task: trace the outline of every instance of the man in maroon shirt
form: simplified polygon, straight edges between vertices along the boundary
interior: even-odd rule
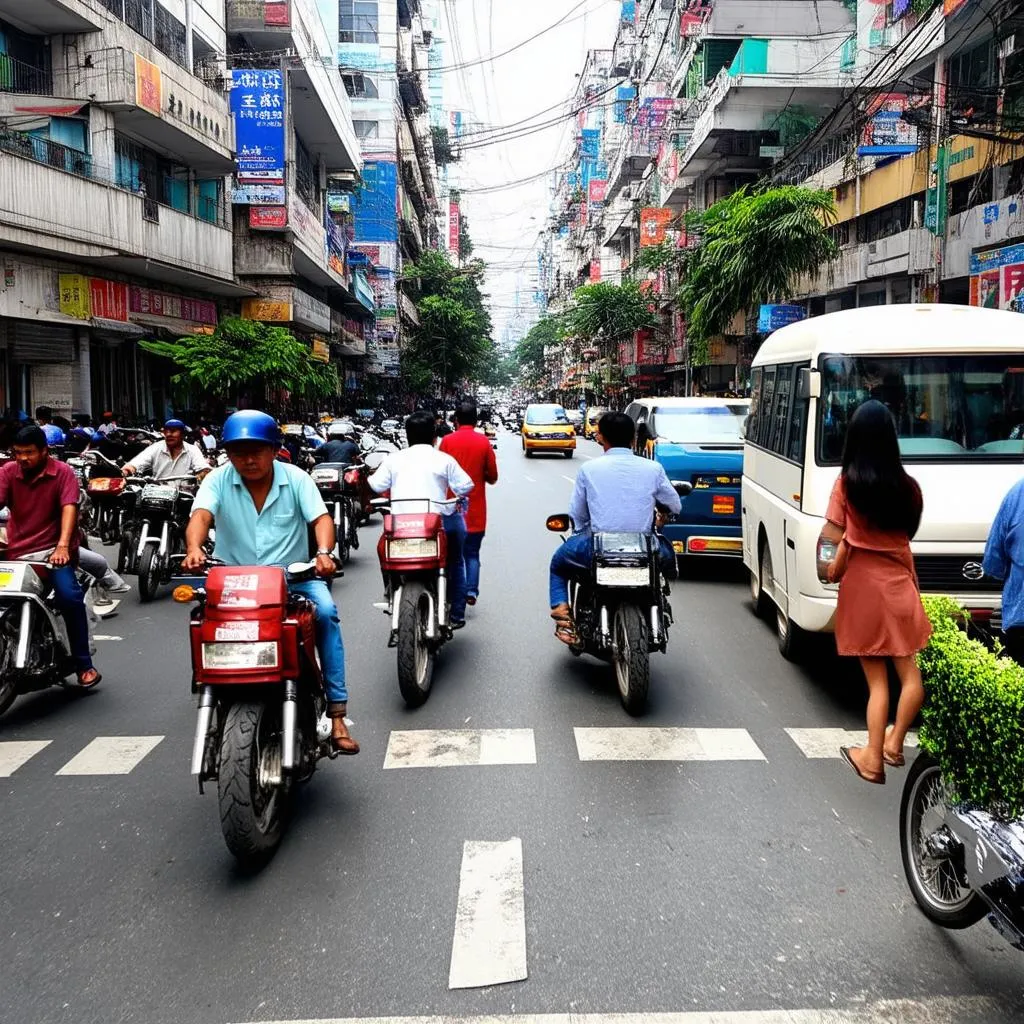
[[[440,450],[452,456],[473,480],[475,486],[469,495],[469,508],[466,518],[467,535],[464,546],[467,592],[467,604],[474,606],[479,595],[480,563],[480,550],[486,527],[486,499],[485,484],[496,484],[498,477],[495,453],[488,438],[476,430],[478,416],[476,405],[471,401],[464,401],[457,407],[456,415],[457,430],[441,439]]]
[[[31,555],[50,562],[49,580],[53,588],[57,604],[65,623],[80,685],[93,688],[100,680],[100,675],[92,665],[84,596],[75,574],[78,551],[78,515],[79,485],[72,468],[50,457],[45,435],[40,427],[30,425],[17,432],[12,447],[15,460],[0,467],[0,507],[7,506],[11,512],[7,527],[8,544],[5,558],[15,559]]]

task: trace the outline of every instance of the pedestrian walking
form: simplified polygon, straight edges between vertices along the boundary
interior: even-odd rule
[[[891,413],[882,403],[871,399],[860,406],[849,421],[843,453],[842,472],[833,489],[821,538],[836,545],[835,559],[819,571],[840,586],[835,621],[836,642],[839,655],[859,658],[869,691],[867,711],[868,743],[863,747],[840,747],[840,753],[854,772],[869,783],[885,783],[885,766],[902,767],[904,739],[925,698],[916,655],[927,643],[932,628],[922,606],[910,544],[920,524],[923,503],[920,488],[902,466],[895,423]],[[888,662],[892,660],[902,686],[893,727],[886,729],[889,709]]]
[[[1003,642],[1007,654],[1020,664],[1024,665],[1024,478],[1012,487],[1003,499],[990,531],[983,560],[983,568],[986,575],[1003,582],[1002,603],[1002,620]]]
[[[476,605],[480,589],[480,550],[485,535],[487,514],[486,499],[486,485],[496,484],[498,477],[496,456],[486,435],[477,430],[478,411],[474,402],[466,400],[459,405],[455,414],[457,430],[442,438],[439,446],[441,451],[452,456],[473,481],[474,487],[469,496],[469,505],[466,521],[467,532],[464,548],[464,556],[468,605]]]

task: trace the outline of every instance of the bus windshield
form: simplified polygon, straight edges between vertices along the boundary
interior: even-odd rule
[[[887,405],[896,420],[901,452],[905,460],[966,459],[1004,459],[1024,456],[1024,352],[993,356],[832,356],[823,358],[817,434],[817,458],[820,465],[840,464],[847,423],[858,405],[869,399],[877,399]]]
[[[655,409],[654,426],[658,439],[671,443],[692,444],[728,444],[743,445],[743,427],[749,408],[747,402],[738,404],[675,407],[659,407]]]

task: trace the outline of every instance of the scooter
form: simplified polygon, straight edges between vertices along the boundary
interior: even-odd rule
[[[338,756],[331,746],[331,724],[326,715],[326,698],[315,640],[315,610],[311,602],[288,591],[288,584],[315,577],[315,562],[291,564],[287,570],[267,566],[235,567],[209,558],[205,572],[186,574],[206,584],[183,583],[174,589],[175,602],[195,602],[189,629],[193,671],[192,690],[199,698],[190,772],[197,777],[201,794],[206,782],[217,782],[222,831],[228,849],[245,868],[259,867],[269,860],[281,842],[293,804],[295,783],[308,781],[321,758]]]

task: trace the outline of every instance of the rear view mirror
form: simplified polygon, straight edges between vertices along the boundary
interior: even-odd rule
[[[673,480],[671,483],[674,489],[680,497],[684,497],[690,494],[693,490],[693,486],[690,481]]]
[[[546,527],[548,531],[561,533],[569,531],[571,527],[571,519],[567,514],[549,516],[546,521]]]
[[[804,367],[799,370],[798,381],[798,398],[801,400],[820,397],[821,381],[820,374],[815,370],[810,367]]]

